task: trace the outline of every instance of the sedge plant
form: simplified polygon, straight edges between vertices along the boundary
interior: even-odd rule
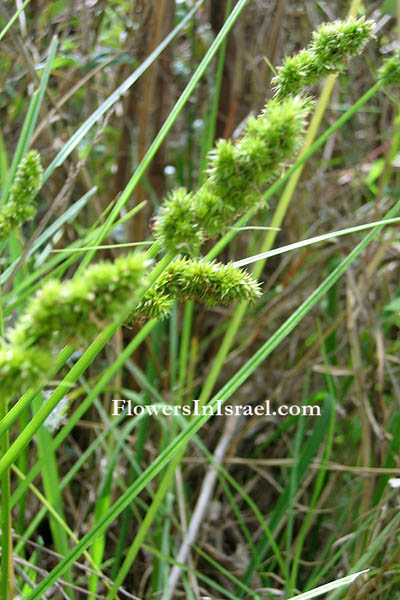
[[[303,143],[307,121],[313,109],[313,87],[329,73],[344,73],[351,55],[360,54],[372,36],[374,23],[362,17],[321,25],[308,48],[285,61],[273,80],[275,96],[256,117],[250,118],[239,140],[219,140],[207,155],[205,177],[197,192],[179,186],[170,191],[157,213],[153,229],[155,241],[150,250],[123,254],[114,260],[92,261],[105,237],[111,235],[122,210],[153,156],[246,3],[237,3],[153,145],[116,203],[111,205],[88,233],[71,246],[72,256],[51,258],[35,249],[32,256],[40,257],[45,270],[30,274],[26,284],[15,279],[12,291],[3,297],[0,379],[1,402],[2,562],[0,587],[4,598],[11,598],[23,579],[13,571],[10,469],[38,434],[39,453],[31,473],[16,470],[20,481],[16,497],[24,495],[30,484],[45,509],[50,510],[52,520],[68,540],[54,569],[33,583],[26,574],[23,597],[34,600],[50,593],[57,596],[62,585],[70,583],[74,564],[84,555],[92,570],[90,576],[79,576],[79,585],[87,587],[92,598],[98,596],[104,573],[113,571],[113,578],[105,583],[107,599],[122,597],[124,582],[142,549],[158,557],[152,583],[154,592],[165,586],[164,598],[172,598],[174,590],[169,578],[171,566],[184,570],[183,582],[188,596],[196,579],[225,597],[260,596],[251,577],[267,556],[285,577],[291,599],[296,597],[299,556],[291,574],[289,556],[284,561],[281,541],[275,540],[309,471],[321,451],[325,461],[311,501],[315,508],[326,480],[326,469],[333,442],[334,387],[324,399],[323,416],[304,439],[302,422],[297,430],[298,463],[268,518],[262,514],[241,487],[235,489],[252,513],[256,514],[263,533],[257,544],[251,543],[251,536],[233,494],[226,493],[253,552],[243,577],[238,578],[200,547],[195,550],[228,584],[223,586],[203,574],[201,564],[193,568],[176,562],[179,548],[170,528],[184,528],[186,489],[177,485],[179,519],[175,516],[172,480],[190,442],[196,443],[196,435],[209,420],[216,406],[231,398],[334,286],[399,212],[398,202],[348,254],[210,399],[208,413],[175,423],[171,430],[161,421],[161,440],[158,455],[147,467],[142,467],[148,443],[144,418],[138,426],[136,457],[128,478],[112,479],[120,450],[133,459],[126,438],[136,429],[136,421],[128,424],[120,438],[116,432],[119,423],[104,420],[111,443],[105,444],[102,437],[84,456],[88,461],[100,446],[108,457],[105,477],[94,500],[92,523],[78,540],[60,506],[63,496],[51,493],[49,474],[58,485],[56,453],[87,410],[95,405],[99,396],[111,393],[117,374],[125,369],[138,380],[139,393],[123,388],[136,402],[145,404],[160,397],[158,338],[163,337],[170,322],[170,366],[185,387],[189,357],[190,319],[182,324],[181,363],[178,368],[179,316],[176,303],[189,301],[208,307],[228,307],[234,301],[262,303],[262,287],[255,278],[234,263],[215,262],[218,253],[256,212],[265,214],[274,191],[370,98],[384,86],[399,84],[399,55],[387,60],[380,70],[378,82],[358,105],[350,110],[304,155],[289,168]],[[39,153],[29,149],[29,136],[35,127],[29,121],[8,177],[0,213],[0,230],[6,267],[14,264],[17,241],[32,224],[41,186],[65,160],[101,114],[136,80],[134,76],[94,113],[46,169],[43,178]],[[311,598],[352,583],[381,549],[383,537],[376,535],[368,551],[354,565],[349,576],[319,587],[322,576],[313,572],[313,588],[298,597]],[[117,560],[108,549],[112,524],[119,516],[128,514],[127,535],[119,538],[127,541],[129,519],[133,514],[138,524],[132,541],[120,547]],[[63,429],[53,439],[40,429],[55,417],[54,411],[73,393],[87,397],[68,417]],[[125,324],[135,327],[132,339],[111,362],[100,377],[92,375]],[[152,355],[144,373],[130,358],[146,339]],[[15,437],[12,428],[18,417],[32,405],[32,420]],[[51,383],[55,388],[43,404],[41,389],[59,373],[63,381]],[[31,483],[42,468],[46,500]],[[161,549],[144,545],[152,526]],[[38,117],[40,93],[31,106],[30,119]],[[199,396],[204,404],[210,397],[215,381]],[[151,503],[140,504],[139,494],[148,489]],[[212,250],[202,257],[204,246],[219,238]],[[340,552],[331,559],[332,570],[341,562]],[[185,391],[191,400],[196,391],[193,382]],[[46,86],[51,68],[51,60],[44,73]],[[72,275],[67,271],[80,259],[80,264]],[[198,350],[192,338],[193,365]],[[34,263],[25,263],[24,270],[34,270]],[[70,586],[68,596],[72,598],[77,590]],[[156,477],[159,483],[155,491],[151,484]],[[46,447],[51,454],[46,468]],[[222,478],[228,490],[229,475]],[[290,547],[291,532],[289,523],[287,538]],[[16,439],[9,445],[9,431]],[[271,585],[267,575],[262,584]]]

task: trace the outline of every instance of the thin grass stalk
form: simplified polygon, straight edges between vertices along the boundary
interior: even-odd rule
[[[301,446],[304,442],[305,428],[305,420],[304,416],[300,416],[296,430],[293,449],[294,463],[291,471],[289,480],[290,492],[290,501],[288,510],[288,514],[285,539],[286,543],[286,566],[287,572],[291,574],[290,566],[291,558],[291,547],[292,543],[295,517],[295,498],[300,479],[298,472],[301,453]],[[307,372],[304,386],[303,387],[303,399],[307,397],[309,386],[309,372]],[[285,595],[291,595],[290,577],[286,577]]]
[[[1,31],[0,34],[0,41],[5,35],[12,26],[16,20],[28,4],[29,4],[30,0],[25,0],[22,5],[21,5]]]
[[[191,341],[191,333],[194,310],[194,303],[190,301],[185,303],[182,330],[180,342],[178,366],[178,376],[177,403],[180,404],[183,402],[184,388],[187,375],[187,360],[190,355],[189,349]]]
[[[318,472],[310,504],[305,518],[301,526],[298,536],[293,558],[288,587],[287,591],[288,595],[292,594],[296,588],[297,577],[300,564],[300,560],[301,554],[314,510],[321,492],[326,474],[326,466],[329,460],[332,451],[336,419],[335,408],[331,414],[328,436],[320,468]],[[331,376],[327,375],[327,382],[330,395],[335,406],[335,390],[333,385]],[[328,363],[325,349],[323,346],[323,355],[326,363]],[[319,329],[319,335],[322,341],[322,333]],[[288,547],[288,555],[290,550]]]
[[[65,516],[63,506],[62,497],[59,484],[60,482],[55,452],[49,449],[50,433],[45,427],[41,427],[37,433],[38,457],[43,460],[42,475],[43,488],[48,503],[59,517],[57,519],[50,517],[49,523],[56,551],[61,555],[65,555],[69,551],[67,532],[60,522],[65,522]],[[38,411],[44,400],[42,394],[38,394],[33,403],[34,412]],[[72,582],[72,574],[69,570],[65,576],[66,581]],[[18,458],[23,458],[28,449],[27,447]],[[26,475],[26,471],[20,471],[21,475]],[[24,412],[29,413],[28,407]],[[25,426],[29,424],[29,418]]]
[[[18,166],[28,149],[33,131],[36,126],[37,121],[49,79],[53,62],[57,52],[58,44],[57,37],[53,37],[49,48],[49,52],[44,69],[39,88],[32,97],[29,106],[18,142],[4,187],[2,191],[2,204],[6,202],[10,188],[16,174]]]
[[[14,579],[12,555],[11,521],[10,498],[10,474],[8,469],[1,475],[1,549],[2,547],[1,558],[0,589],[2,599],[8,600],[12,600],[13,596],[13,583]],[[9,434],[8,431],[2,436],[0,444],[2,457],[6,454],[9,448]],[[8,403],[3,399],[0,400],[0,416],[2,417],[6,414]]]
[[[200,162],[200,173],[198,185],[200,187],[204,180],[205,174],[207,154],[214,143],[219,102],[223,76],[223,69],[225,61],[227,42],[227,35],[222,44],[219,52],[218,59],[215,82],[215,89],[213,94],[206,138],[204,146],[202,149],[202,156]],[[224,21],[225,23],[231,11],[232,4],[232,0],[227,0],[225,10]]]

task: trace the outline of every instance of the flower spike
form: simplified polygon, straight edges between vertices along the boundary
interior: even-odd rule
[[[201,259],[182,258],[175,261],[169,265],[145,295],[133,312],[130,320],[139,319],[143,316],[148,317],[165,318],[171,310],[174,301],[182,301],[191,300],[201,302],[208,306],[213,306],[219,304],[227,304],[236,300],[255,300],[261,293],[259,285],[245,270],[235,267],[232,263],[224,264],[213,261],[211,262]]]
[[[276,98],[282,99],[290,95],[296,95],[305,87],[314,85],[322,78],[332,73],[340,73],[346,68],[350,56],[360,54],[373,34],[375,23],[362,17],[358,19],[351,17],[343,22],[339,20],[329,23],[322,24],[313,34],[312,41],[308,48],[291,57],[286,58],[282,66],[278,67],[277,74],[272,80],[275,91]]]
[[[251,207],[262,208],[265,204],[262,198],[264,188],[278,175],[292,158],[299,147],[302,139],[307,116],[313,103],[309,98],[291,97],[281,102],[275,100],[269,101],[258,117],[249,120],[243,137],[235,144],[228,140],[219,140],[208,156],[208,177],[205,183],[195,194],[189,194],[185,188],[175,189],[166,199],[155,221],[154,233],[167,249],[196,255],[205,239],[220,235],[240,216]]]
[[[137,289],[143,282],[145,263],[143,253],[119,257],[114,263],[102,262],[88,267],[84,274],[62,283],[54,279],[45,283],[28,305],[25,313],[21,316],[14,329],[9,333],[8,338],[13,345],[21,347],[32,347],[36,346],[50,350],[52,346],[70,342],[80,345],[91,339],[101,327],[110,322],[128,302],[133,300]]]
[[[0,240],[7,238],[11,231],[13,229],[32,219],[36,211],[33,201],[33,197],[40,188],[42,177],[42,169],[40,157],[37,151],[33,150],[26,154],[18,167],[15,179],[10,189],[9,200],[0,210]]]

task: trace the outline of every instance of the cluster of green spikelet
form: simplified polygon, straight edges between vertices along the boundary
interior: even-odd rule
[[[0,241],[6,239],[12,230],[34,217],[36,210],[33,200],[35,195],[41,186],[42,174],[42,169],[40,157],[37,151],[33,150],[26,154],[18,167],[15,179],[10,189],[8,202],[0,209]]]
[[[197,255],[205,239],[216,237],[225,231],[237,218],[254,205],[263,206],[262,193],[265,188],[282,170],[285,165],[295,154],[300,144],[311,102],[308,98],[293,97],[282,103],[276,100],[269,102],[259,116],[248,121],[245,134],[235,145],[229,140],[220,140],[208,155],[208,178],[202,187],[195,193],[189,193],[184,187],[173,190],[166,200],[155,223],[155,234],[167,249]]]
[[[374,24],[362,18],[322,25],[314,34],[310,46],[296,55],[286,59],[273,80],[275,98],[269,101],[260,115],[248,121],[244,135],[235,144],[228,140],[220,140],[208,156],[208,178],[195,194],[178,187],[166,198],[155,222],[154,232],[164,248],[178,253],[198,255],[204,241],[222,234],[241,215],[250,208],[264,207],[263,191],[282,171],[293,158],[301,143],[307,117],[312,105],[310,98],[299,93],[307,86],[315,85],[321,77],[344,69],[350,56],[360,53],[371,36]],[[8,342],[0,341],[0,395],[10,397],[35,384],[50,372],[52,347],[67,344],[83,345],[102,328],[131,306],[130,321],[146,317],[162,318],[168,315],[175,301],[196,300],[209,306],[241,299],[256,299],[260,293],[259,285],[249,274],[231,264],[225,265],[196,258],[179,258],[173,261],[137,302],[137,292],[147,286],[146,274],[149,264],[145,253],[138,253],[88,267],[83,275],[77,275],[67,282],[49,280],[29,302],[25,312],[7,335]],[[12,230],[34,215],[32,198],[40,187],[41,171],[39,154],[34,151],[28,153],[20,164],[15,181],[10,190],[9,201],[0,211],[0,240]],[[399,53],[382,66],[379,77],[386,83],[400,83],[400,57]]]
[[[245,300],[253,300],[261,294],[259,285],[247,272],[236,267],[231,263],[226,265],[212,261],[207,261],[203,259],[195,260],[184,257],[175,261],[164,271],[138,304],[132,315],[133,319],[143,316],[163,318],[169,314],[175,301],[195,300],[209,306],[213,306],[217,304],[227,304],[238,299]]]
[[[313,86],[323,77],[333,73],[341,73],[346,67],[350,56],[360,54],[371,37],[375,23],[362,17],[358,19],[350,18],[345,21],[337,21],[321,25],[313,34],[311,43],[308,47],[292,57],[288,57],[277,70],[277,74],[272,81],[277,99],[283,99],[290,95],[297,94],[307,86]]]
[[[303,89],[316,83],[325,75],[344,70],[350,56],[361,52],[372,35],[374,23],[363,18],[324,24],[314,33],[312,42],[308,48],[285,60],[273,81],[275,96],[257,117],[249,119],[243,137],[234,144],[228,140],[220,140],[208,156],[208,177],[203,186],[195,193],[190,193],[184,188],[176,189],[167,197],[155,222],[154,232],[166,248],[180,252],[196,255],[205,239],[219,236],[239,217],[250,208],[264,208],[263,192],[295,156],[302,140],[307,117],[312,105],[310,98],[299,94]]]

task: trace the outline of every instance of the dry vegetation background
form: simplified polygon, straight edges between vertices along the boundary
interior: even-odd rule
[[[382,540],[379,536],[398,510],[398,494],[387,481],[399,475],[400,405],[398,313],[391,303],[399,299],[399,245],[397,228],[387,229],[348,270],[342,279],[233,397],[234,403],[260,404],[269,398],[273,404],[323,403],[326,393],[335,397],[336,415],[326,473],[318,489],[319,467],[326,445],[318,447],[274,534],[285,562],[293,559],[301,525],[308,520],[295,591],[346,575],[376,542],[365,566],[373,568],[370,577],[346,592],[346,598],[399,599],[399,528],[394,525]],[[15,148],[30,97],[54,34],[61,44],[32,143],[46,166],[81,123],[145,59],[192,6],[192,2],[168,0],[33,0],[0,44],[0,120],[4,142],[10,153]],[[98,192],[51,246],[59,249],[78,238],[122,191],[224,21],[225,0],[204,1],[189,24],[138,81],[84,139],[69,159],[56,171],[41,191],[38,218],[24,228],[25,244],[32,244],[42,219],[48,222],[63,213],[72,202],[97,185]],[[400,195],[398,172],[400,155],[388,158],[398,110],[396,92],[379,93],[339,130],[306,165],[275,246],[379,219]],[[345,17],[350,2],[249,0],[228,37],[215,137],[238,137],[248,115],[257,113],[271,95],[271,67],[305,46],[319,23]],[[268,520],[288,484],[298,455],[316,426],[317,418],[214,417],[199,433],[210,453],[225,439],[225,468]],[[357,234],[269,259],[262,275],[263,296],[248,312],[214,389],[222,386],[348,253],[358,240]],[[167,191],[179,184],[195,190],[201,176],[209,112],[214,93],[216,62],[205,74],[131,198],[128,208],[146,199],[146,207],[136,217],[110,234],[107,244],[147,240],[151,232],[151,219]],[[183,315],[180,305],[169,321],[161,322],[58,449],[57,466],[61,478],[106,427],[112,398],[139,393],[146,401],[173,400],[179,325]],[[243,531],[243,522],[256,546],[264,533],[252,510],[232,486],[230,498],[221,482],[216,484],[191,557],[191,565],[235,595],[236,585],[201,553],[205,553],[240,580],[251,562],[251,549]],[[195,445],[189,446],[176,478],[178,504],[166,499],[123,586],[138,598],[154,598],[167,580],[164,561],[150,550],[178,549],[205,481],[208,461]],[[374,83],[380,62],[397,46],[397,2],[366,1],[362,11],[377,22],[376,38],[337,81],[319,131],[325,130]],[[205,309],[196,305],[184,398],[195,398],[219,348],[232,308]],[[65,519],[79,538],[93,522],[93,507],[101,487],[111,447],[105,443],[91,455],[63,492]],[[127,437],[116,463],[112,499],[116,498],[133,476],[129,455],[145,468],[168,442],[167,426],[149,419],[141,441],[135,428]],[[107,364],[117,357],[136,331],[122,329],[70,394],[72,413]],[[269,553],[248,584],[264,598],[283,597],[284,581],[275,560]],[[54,566],[52,529],[46,516],[25,547],[25,558],[35,556],[35,565],[47,571]],[[257,252],[263,231],[241,231],[220,258],[224,262]],[[160,479],[156,479],[142,495],[125,523],[127,546],[134,536]],[[23,510],[15,508],[13,527],[17,541],[41,506],[32,493]],[[122,524],[122,516],[107,531],[104,565],[108,576]],[[189,579],[194,597],[225,598],[193,575]],[[0,16],[5,23],[19,5],[7,0],[0,3]],[[253,225],[268,225],[269,209],[252,220]],[[108,248],[97,255],[113,259],[121,250]],[[31,465],[37,452],[33,444],[26,459]],[[190,597],[179,585],[174,597]],[[86,588],[77,570],[75,583]],[[106,597],[101,585],[97,597]],[[75,598],[88,597],[82,590]]]

